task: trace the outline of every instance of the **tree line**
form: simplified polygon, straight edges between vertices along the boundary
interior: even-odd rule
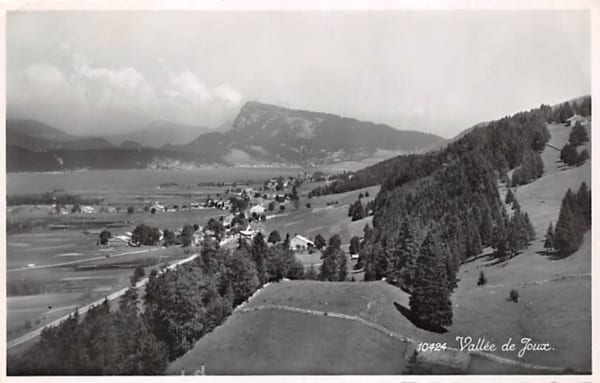
[[[591,191],[584,181],[580,186],[579,190],[575,193],[568,189],[562,201],[559,216],[554,228],[551,221],[550,223],[546,235],[544,246],[548,251],[555,251],[562,256],[568,256],[575,252],[582,244],[584,235],[591,227]]]
[[[560,158],[566,165],[573,166],[579,166],[586,162],[590,157],[588,150],[584,149],[580,152],[578,152],[577,147],[589,141],[589,136],[584,126],[577,122],[572,129],[570,133],[568,142],[562,147],[560,154]]]

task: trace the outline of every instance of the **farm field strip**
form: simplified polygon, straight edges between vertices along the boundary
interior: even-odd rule
[[[39,336],[44,328],[57,326],[63,321],[67,319],[71,314],[71,312],[37,329],[11,341],[7,342],[7,350],[29,341]],[[125,287],[105,297],[83,306],[77,308],[80,315],[84,314],[93,307],[102,304],[106,298],[106,300],[110,301],[120,298],[130,287]],[[198,257],[198,253],[172,264],[166,267],[167,270],[171,270],[182,264],[189,262]],[[148,281],[148,277],[136,282],[136,288],[143,287]],[[162,270],[157,273],[162,273]]]
[[[28,270],[32,270],[48,268],[68,266],[70,265],[106,259],[106,256],[97,256],[99,257],[88,258],[84,259],[44,265],[38,265],[30,267],[23,267],[11,269],[8,269],[7,272],[11,272]],[[160,250],[160,248],[154,248],[152,249],[141,250],[115,254],[110,256],[111,259],[128,255],[145,253]]]

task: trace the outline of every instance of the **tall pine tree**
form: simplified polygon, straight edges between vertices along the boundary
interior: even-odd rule
[[[440,244],[434,229],[430,229],[420,249],[420,255],[416,263],[415,279],[412,293],[409,302],[411,310],[415,317],[423,323],[433,326],[443,326],[452,324],[452,304],[450,298],[450,292],[448,288],[446,265],[447,255]]]
[[[550,223],[547,230],[544,244],[544,248],[548,251],[552,251],[555,247],[554,242],[554,230],[552,222],[550,222]]]

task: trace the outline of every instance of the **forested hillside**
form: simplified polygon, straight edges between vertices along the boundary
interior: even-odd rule
[[[492,246],[496,256],[504,260],[517,254],[537,236],[526,213],[521,211],[516,200],[509,213],[498,194],[498,180],[511,185],[507,173],[514,169],[520,170],[517,183],[525,183],[541,176],[539,155],[550,137],[546,122],[553,119],[566,120],[573,113],[557,112],[566,109],[562,106],[554,110],[547,105],[537,109],[516,114],[474,129],[463,137],[439,152],[418,156],[400,157],[390,161],[377,169],[394,169],[387,174],[374,204],[373,230],[365,234],[360,253],[366,280],[373,280],[385,277],[395,284],[414,293],[426,280],[442,280],[444,285],[432,286],[437,292],[428,291],[428,296],[435,296],[438,302],[421,302],[442,310],[450,304],[447,298],[456,286],[456,274],[461,263],[466,258],[480,253],[483,247]],[[431,312],[418,319],[433,325],[450,324],[452,319],[439,322]],[[418,249],[425,239],[426,248]],[[410,307],[417,313],[419,307]],[[530,168],[536,171],[522,171]]]

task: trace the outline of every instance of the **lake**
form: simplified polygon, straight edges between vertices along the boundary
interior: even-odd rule
[[[260,181],[279,176],[293,176],[308,169],[299,168],[271,167],[260,168],[256,167],[243,168],[239,167],[224,167],[220,168],[204,168],[189,170],[173,170],[137,169],[76,171],[55,173],[6,173],[6,194],[25,194],[42,193],[55,190],[63,190],[70,193],[129,192],[139,192],[152,190],[164,183],[175,183],[183,185],[193,185],[205,182],[227,182],[251,180],[256,180]],[[312,172],[318,169],[311,169]]]

